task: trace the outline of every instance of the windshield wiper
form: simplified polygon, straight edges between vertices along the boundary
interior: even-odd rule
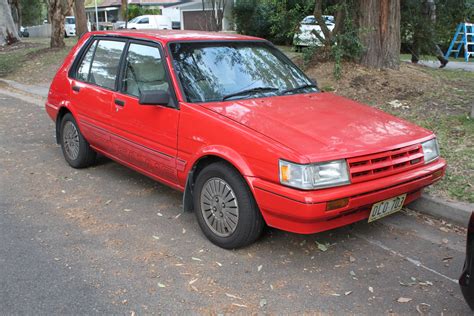
[[[289,93],[296,92],[300,90],[306,89],[309,88],[316,88],[317,90],[317,86],[314,84],[307,84],[298,87],[285,90],[280,93],[283,95]]]
[[[222,101],[224,101],[230,98],[238,96],[256,93],[265,92],[270,92],[277,91],[280,89],[273,87],[256,87],[254,88],[246,89],[241,91],[226,95],[222,98]]]

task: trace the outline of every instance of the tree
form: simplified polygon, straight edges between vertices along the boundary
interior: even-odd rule
[[[5,44],[9,45],[19,41],[20,40],[18,30],[15,25],[11,12],[11,9],[9,5],[7,0],[0,0],[0,46],[4,46]]]
[[[48,0],[48,15],[50,19],[51,23],[51,35],[50,48],[61,48],[65,47],[64,37],[65,33],[65,17],[69,13],[71,9],[73,4],[73,0]]]
[[[86,33],[88,32],[87,25],[87,21],[85,9],[84,0],[75,0],[74,8],[75,14],[76,31],[76,35],[80,38]]]
[[[211,31],[222,31],[223,27],[222,23],[223,21],[225,11],[227,3],[227,0],[202,0],[202,10],[205,15],[205,19],[207,23],[206,30]]]
[[[345,14],[344,5],[346,5],[345,0],[339,0],[334,7],[336,8],[335,21],[335,26],[333,30],[329,30],[323,17],[323,12],[322,8],[323,0],[316,0],[315,3],[314,15],[320,27],[324,37],[318,32],[312,32],[326,47],[332,46],[335,42],[335,38],[343,29]]]
[[[359,0],[358,16],[359,36],[364,47],[360,61],[363,65],[374,68],[384,68],[399,69],[400,61],[400,20],[401,16],[400,7],[400,0]]]

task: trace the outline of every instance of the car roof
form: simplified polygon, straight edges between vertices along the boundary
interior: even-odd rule
[[[231,33],[219,32],[212,32],[184,30],[116,30],[114,31],[99,31],[91,32],[91,36],[96,35],[121,36],[141,39],[158,40],[163,43],[185,41],[256,41],[254,40],[263,41],[263,39],[255,37]]]

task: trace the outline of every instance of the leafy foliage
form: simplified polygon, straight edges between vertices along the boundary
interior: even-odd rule
[[[300,21],[306,16],[311,14],[314,7],[314,0],[238,0],[234,8],[234,19],[239,33],[261,37],[265,38],[277,44],[291,44],[294,33]]]
[[[46,12],[46,8],[44,2],[40,0],[21,0],[21,8],[22,24],[25,26],[38,25],[42,23],[43,19],[47,16]]]
[[[145,15],[157,15],[161,14],[161,10],[160,9],[152,8],[147,7],[133,4],[129,4],[128,7],[128,20],[130,20],[138,16]]]
[[[401,31],[402,49],[410,52],[410,48],[413,42],[413,37],[416,29],[417,36],[421,37],[421,53],[426,55],[430,50],[430,39],[439,44],[443,50],[447,49],[454,34],[457,25],[464,21],[474,21],[474,0],[436,0],[436,21],[434,25],[424,11],[424,1],[416,0],[405,0],[401,2]]]

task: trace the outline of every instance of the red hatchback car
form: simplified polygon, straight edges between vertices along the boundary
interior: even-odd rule
[[[447,164],[439,156],[438,142],[432,132],[375,109],[329,93],[320,92],[315,84],[283,54],[266,40],[246,36],[216,33],[169,31],[126,31],[122,32],[92,32],[83,37],[68,56],[52,82],[46,105],[47,112],[56,123],[56,135],[66,160],[73,168],[82,168],[93,164],[97,152],[178,190],[184,191],[184,210],[194,210],[201,229],[212,242],[223,248],[238,248],[254,242],[261,234],[265,224],[287,231],[305,234],[320,232],[363,220],[372,221],[397,211],[421,195],[421,190],[443,176]]]

